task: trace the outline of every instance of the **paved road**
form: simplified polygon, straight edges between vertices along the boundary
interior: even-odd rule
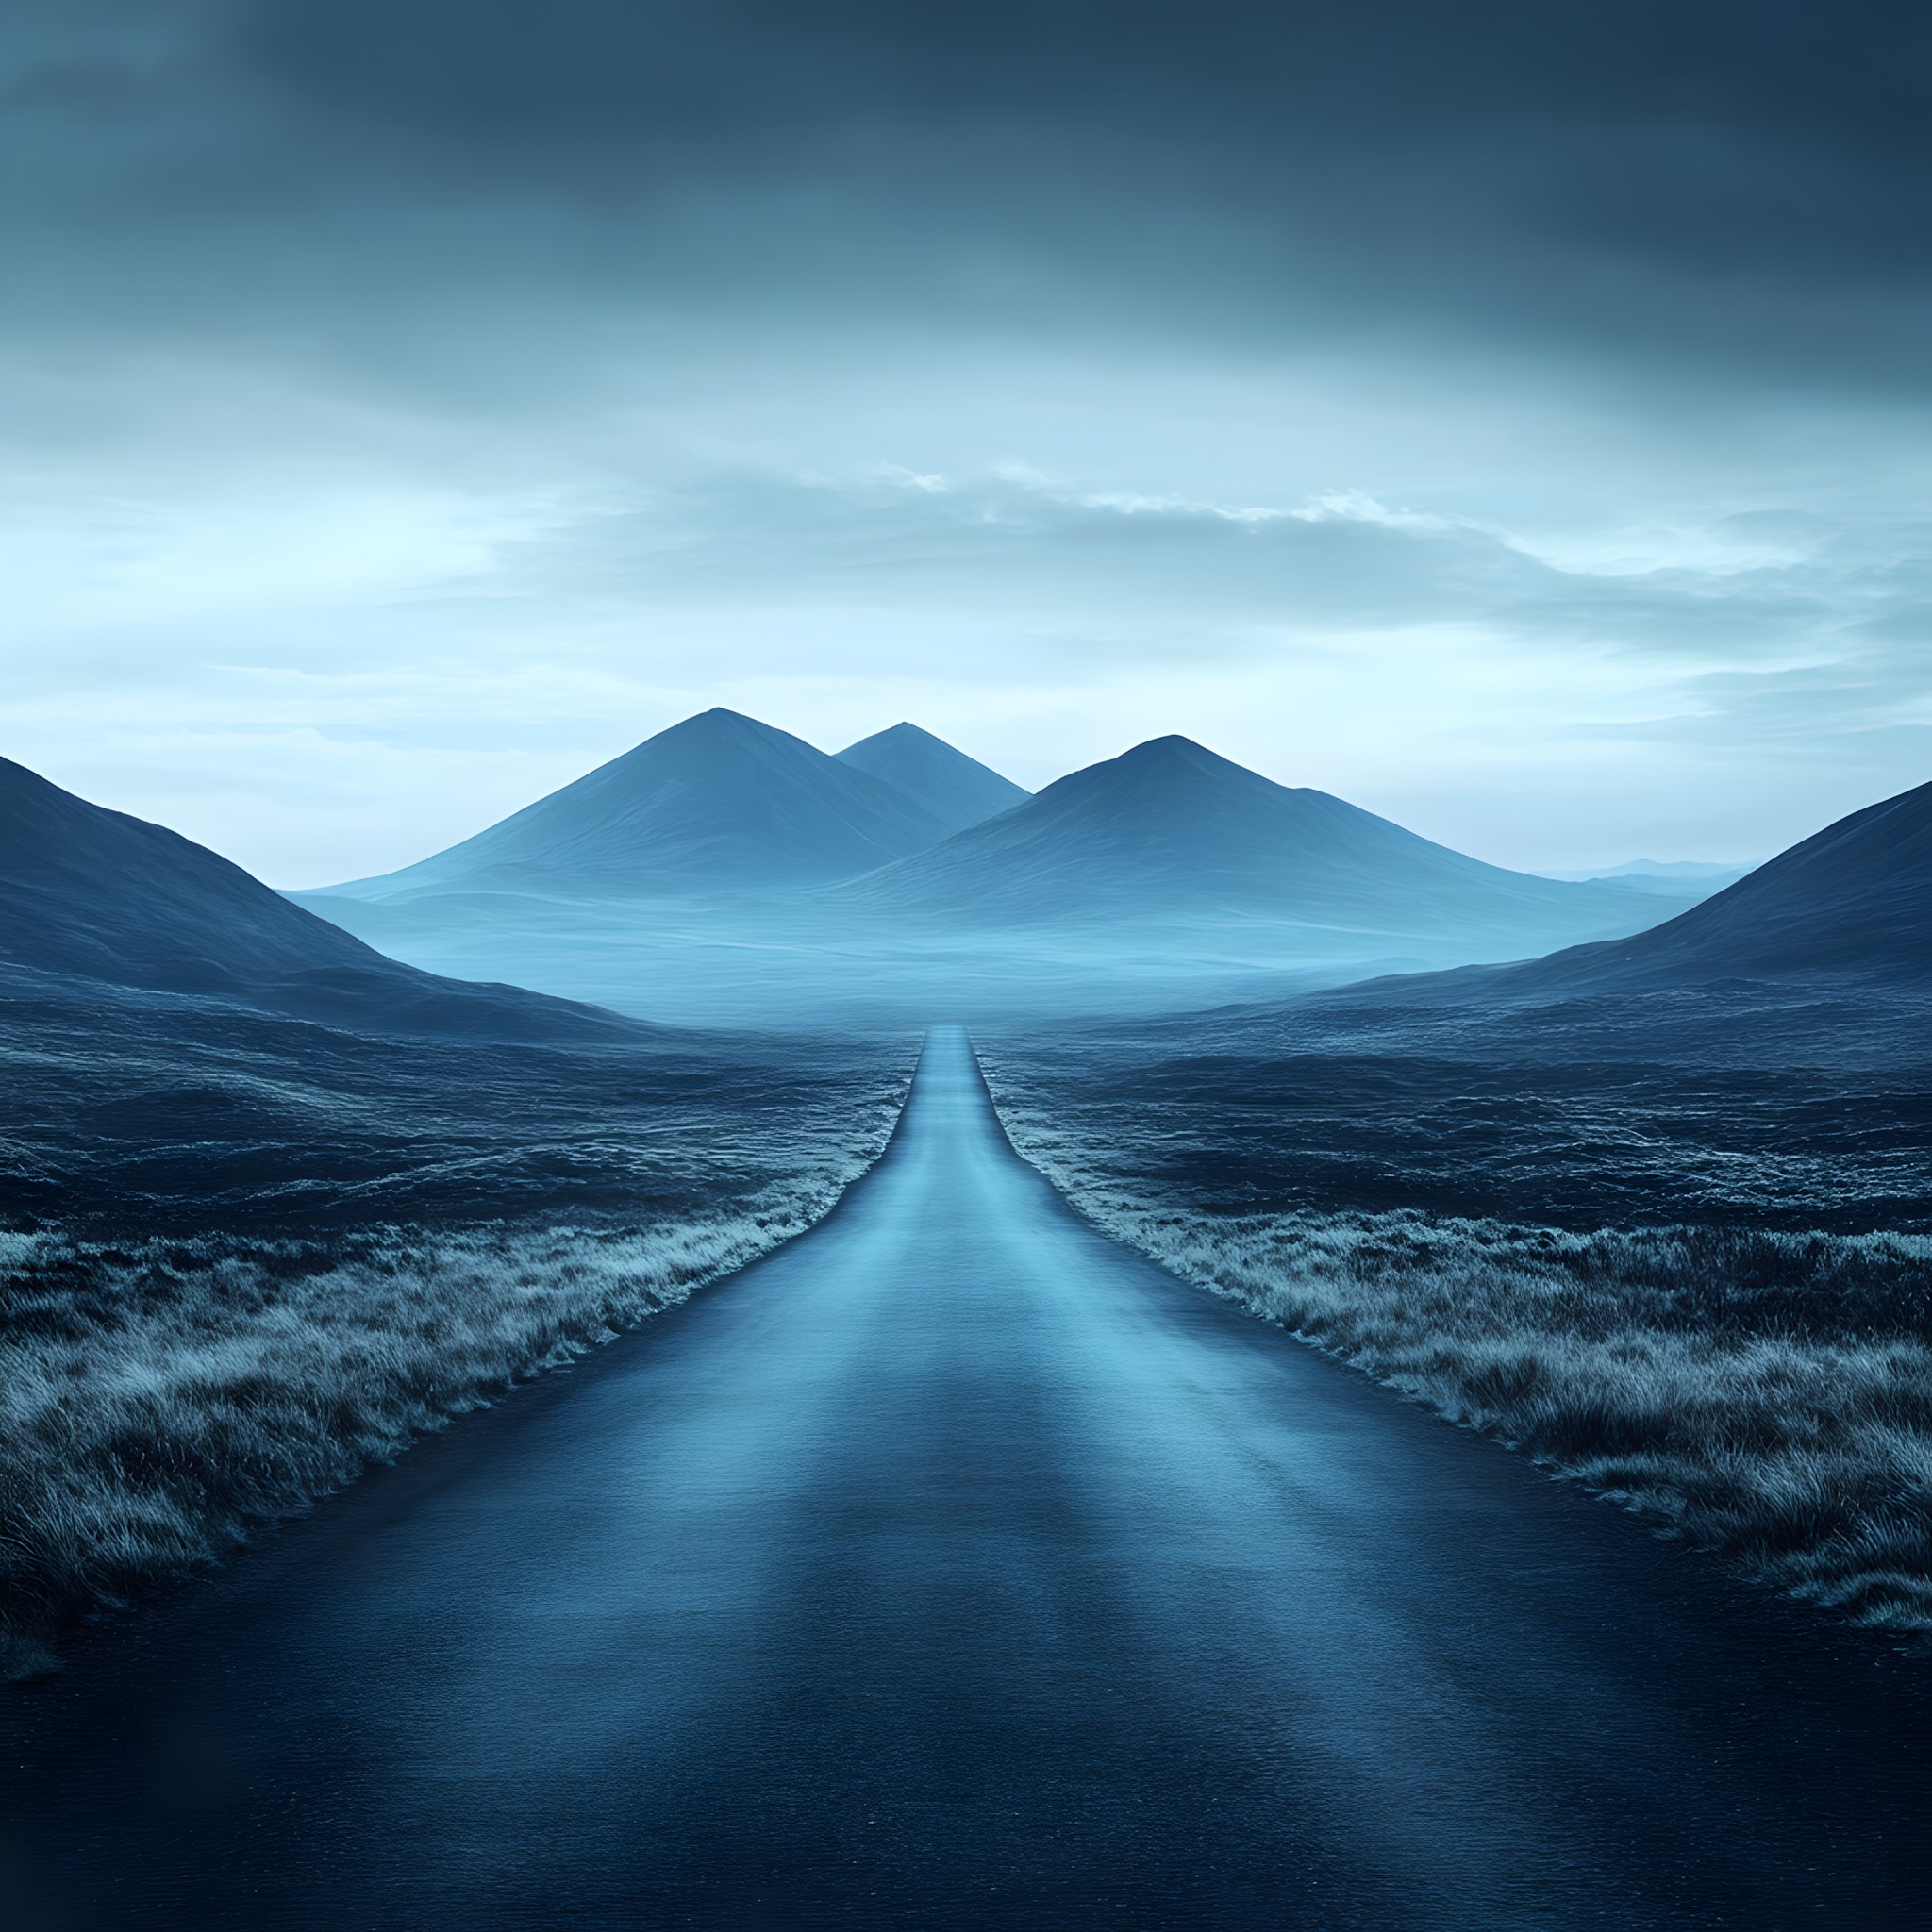
[[[665,1927],[1251,1928],[1422,1932],[1920,1927],[1927,1664],[1764,1599],[1098,1238],[1006,1146],[962,1034],[935,1033],[891,1153],[822,1228],[589,1361],[429,1441],[208,1585],[97,1641],[62,1677],[8,1701],[0,1903],[14,1932],[240,1927],[255,1932],[653,1932]]]

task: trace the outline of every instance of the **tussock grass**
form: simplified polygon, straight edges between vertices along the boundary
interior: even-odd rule
[[[880,1109],[815,1173],[791,1177],[715,1213],[642,1229],[384,1226],[304,1240],[253,1240],[230,1233],[109,1245],[49,1231],[0,1236],[0,1307],[5,1316],[0,1391],[0,1674],[21,1675],[50,1666],[60,1631],[90,1612],[125,1603],[221,1554],[407,1447],[411,1438],[629,1327],[796,1234],[824,1214],[883,1145],[891,1116]]]
[[[1932,1238],[1920,1235],[1823,1235],[1696,1225],[1580,1232],[1405,1211],[1213,1213],[1180,1191],[1126,1178],[1137,1133],[1126,1109],[1109,1109],[1105,1147],[1057,1127],[1050,1099],[995,1065],[992,1081],[1013,1143],[1099,1226],[1191,1281],[1234,1299],[1458,1423],[1486,1432],[1590,1490],[1718,1553],[1754,1577],[1869,1625],[1932,1631]],[[1148,1173],[1158,1170],[1158,1123],[1144,1123]]]

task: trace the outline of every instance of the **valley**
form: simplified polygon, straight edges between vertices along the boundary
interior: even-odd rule
[[[1840,1932],[1847,1901],[1875,1924],[1921,1884],[1905,1844],[1924,1794],[1864,1692],[1913,1708],[1932,1588],[1927,822],[1932,787],[1855,815],[1736,881],[1553,881],[1483,865],[1324,794],[1278,786],[1178,737],[1156,740],[1028,795],[909,724],[831,756],[735,713],[708,712],[422,865],[325,892],[280,896],[205,848],[0,766],[6,1189],[0,1639],[15,1852],[0,1897],[58,1930],[258,1924],[265,1864],[278,1926],[358,1911],[415,1925],[511,1926],[566,1898],[573,1924],[727,1923],[865,1893],[934,1926],[1272,1923],[1291,1873],[1319,1872],[1324,1924],[1381,1932],[1391,1910],[1468,1929],[1745,1922]],[[207,1740],[195,1797],[158,1778],[187,1698]],[[389,1740],[364,1772],[312,1771],[304,1738]],[[1476,1436],[1701,1549],[1666,1551]],[[537,1697],[545,1744],[494,1742],[493,1707]],[[1062,1861],[1063,1831],[1130,1876],[1123,1890]],[[1379,1823],[1423,1809],[1460,1821],[1391,1842]],[[1774,1738],[1725,1687],[1774,1692]],[[302,1822],[353,1815],[354,1856]],[[295,1812],[246,1797],[262,1767]],[[1749,1757],[1748,1783],[1685,1773]]]

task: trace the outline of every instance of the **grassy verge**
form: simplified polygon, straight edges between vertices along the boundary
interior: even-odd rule
[[[1720,1554],[1752,1576],[1865,1624],[1921,1632],[1932,1627],[1932,1238],[1920,1235],[1829,1235],[1700,1226],[1568,1231],[1399,1209],[1385,1212],[1219,1211],[1157,1180],[1165,1119],[1145,1108],[1090,1109],[1078,1137],[1057,1125],[1053,1095],[995,1058],[988,1069],[1013,1142],[1098,1224],[1186,1278],[1234,1299],[1460,1424],[1485,1431],[1558,1473]]]
[[[5,1334],[0,1420],[0,1676],[47,1669],[61,1631],[94,1610],[127,1604],[402,1451],[412,1437],[613,1336],[789,1239],[822,1216],[884,1145],[895,1109],[876,1103],[824,1144],[822,1163],[704,1213],[643,1227],[379,1226],[278,1240],[229,1233],[110,1243],[53,1230],[0,1236],[0,1307]]]

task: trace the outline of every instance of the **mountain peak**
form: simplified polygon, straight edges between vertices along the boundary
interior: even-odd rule
[[[1279,808],[1284,801],[1322,799],[1324,794],[1291,790],[1177,733],[1141,741],[1118,756],[1068,775],[1044,789],[1038,797],[1062,808],[1105,809],[1154,819],[1207,815],[1216,819],[1229,811]],[[1337,801],[1328,801],[1346,812],[1353,809]]]
[[[898,787],[824,754],[800,738],[727,708],[715,707],[679,722],[576,780],[454,847],[393,874],[332,889],[352,897],[380,899],[455,890],[589,890],[598,894],[734,892],[747,886],[778,887],[814,883],[864,872],[937,842],[954,827]]]
[[[654,734],[612,762],[642,753],[654,746],[708,745],[721,748],[758,745],[806,745],[793,735],[748,715],[724,707],[713,707],[684,719]]]
[[[1122,924],[1149,928],[1164,921],[1267,920],[1295,924],[1309,948],[1387,954],[1399,948],[1524,950],[1631,929],[1643,913],[1630,893],[1557,883],[1489,866],[1317,790],[1285,787],[1179,734],[1169,734],[1058,780],[1024,805],[844,888],[858,903],[970,923]]]
[[[919,725],[903,721],[836,754],[839,761],[891,786],[918,803],[954,834],[1024,804],[1030,793]]]
[[[779,728],[726,707],[714,706],[666,727],[653,737],[663,738],[677,734],[695,735],[707,730],[725,730],[770,737],[791,737]]]
[[[1139,742],[1108,763],[1115,767],[1131,770],[1140,767],[1182,766],[1241,776],[1245,779],[1259,779],[1263,776],[1182,734],[1168,734]]]

